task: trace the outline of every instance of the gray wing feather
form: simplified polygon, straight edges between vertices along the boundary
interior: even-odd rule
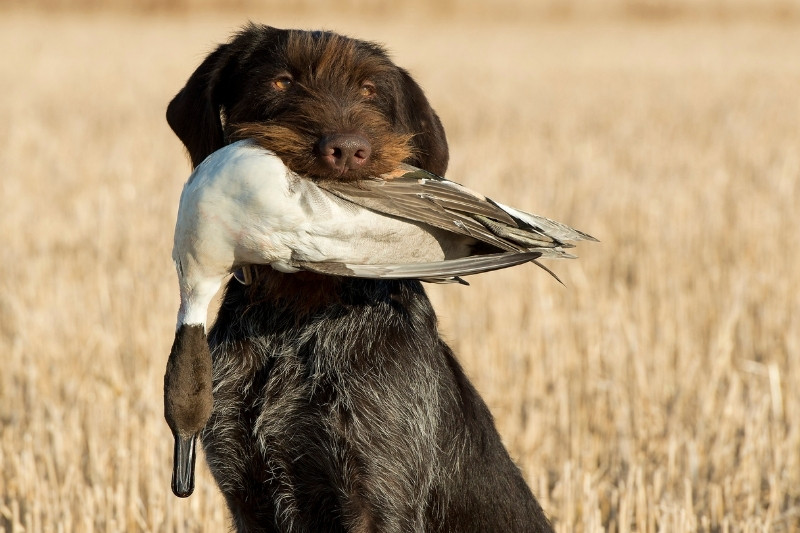
[[[428,263],[357,265],[353,264],[325,262],[295,262],[293,266],[313,272],[332,275],[380,279],[403,279],[412,278],[435,282],[450,281],[459,281],[454,278],[501,269],[533,261],[542,255],[538,252],[507,253],[489,254]]]
[[[409,220],[413,220],[457,234],[467,235],[506,251],[525,251],[525,248],[500,238],[472,217],[473,213],[478,213],[507,221],[514,225],[513,219],[501,209],[483,199],[465,192],[449,190],[445,187],[436,187],[437,183],[429,179],[420,179],[406,175],[390,180],[369,179],[356,182],[319,181],[320,187],[339,197],[371,210]]]
[[[570,227],[564,224],[539,215],[526,212],[492,201],[493,203],[513,217],[518,224],[535,228],[544,233],[562,242],[569,241],[576,241],[585,240],[597,242],[597,239],[588,234]]]
[[[458,234],[466,235],[506,251],[513,252],[568,248],[573,246],[567,241],[586,240],[597,240],[589,235],[552,220],[503,205],[460,185],[418,169],[413,169],[400,176],[389,179],[371,179],[354,182],[325,181],[318,183],[321,187],[339,197],[374,211],[426,224]]]

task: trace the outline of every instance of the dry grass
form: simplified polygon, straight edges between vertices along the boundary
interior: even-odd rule
[[[566,289],[532,266],[472,278],[472,287],[431,287],[444,332],[493,410],[504,439],[560,531],[795,531],[800,529],[800,148],[800,28],[792,25],[613,22],[469,21],[424,23],[410,18],[365,19],[250,15],[277,25],[332,28],[388,43],[397,59],[420,79],[448,129],[453,155],[449,176],[510,203],[568,222],[599,237],[603,243],[581,247],[581,260],[551,264],[565,281]],[[213,43],[224,38],[245,16],[174,18],[62,15],[51,17],[4,13],[0,19],[0,118],[0,359],[0,528],[9,531],[222,531],[228,526],[223,503],[204,467],[194,496],[182,502],[169,491],[172,438],[162,416],[161,382],[177,307],[177,288],[169,251],[178,195],[188,169],[181,147],[162,120],[165,105]]]

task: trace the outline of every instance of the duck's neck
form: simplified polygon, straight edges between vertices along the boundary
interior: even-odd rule
[[[176,335],[182,326],[202,326],[201,332],[205,333],[208,309],[211,302],[221,285],[222,278],[211,280],[204,280],[200,282],[188,283],[184,281],[181,288],[181,301],[176,324]]]

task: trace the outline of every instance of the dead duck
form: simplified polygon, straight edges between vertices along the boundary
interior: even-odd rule
[[[165,374],[165,416],[175,438],[172,490],[183,498],[193,491],[196,437],[210,416],[213,403],[211,388],[211,358],[206,337],[206,314],[210,302],[227,276],[233,273],[243,284],[248,282],[249,265],[267,264],[282,272],[308,271],[330,275],[388,279],[413,278],[433,282],[463,282],[460,277],[531,262],[554,274],[536,260],[543,257],[570,258],[571,241],[597,239],[561,223],[500,204],[461,185],[406,164],[381,177],[356,181],[310,180],[293,173],[272,153],[247,140],[231,144],[210,155],[191,175],[182,192],[175,230],[173,256],[180,284],[180,301],[175,338]]]

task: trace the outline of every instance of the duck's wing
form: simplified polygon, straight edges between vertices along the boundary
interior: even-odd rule
[[[425,281],[438,283],[461,282],[460,277],[475,274],[506,268],[535,260],[543,254],[539,252],[505,252],[493,254],[477,255],[456,259],[425,263],[391,264],[352,264],[336,262],[294,262],[293,265],[300,269],[323,274],[352,277],[379,279],[419,279]]]
[[[510,224],[515,224],[510,216],[480,196],[452,182],[438,180],[435,176],[414,168],[392,179],[374,178],[354,182],[332,181],[321,181],[317,185],[333,194],[367,209],[405,219],[423,223],[461,235],[467,235],[505,251],[522,252],[523,248],[496,236],[471,215],[481,215]]]
[[[562,249],[572,247],[569,241],[596,240],[589,235],[552,220],[505,206],[459,184],[414,167],[404,165],[402,169],[380,178],[350,182],[334,181],[321,181],[317,185],[333,194],[351,202],[374,211],[426,224],[461,235],[466,235],[507,252],[540,252],[540,256],[572,257]]]

